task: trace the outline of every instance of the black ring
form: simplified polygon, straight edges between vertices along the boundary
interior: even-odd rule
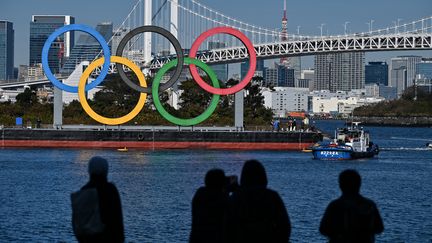
[[[163,36],[168,39],[171,44],[173,45],[177,55],[178,62],[174,73],[168,81],[160,85],[159,91],[163,91],[173,86],[179,78],[181,74],[184,63],[184,54],[182,50],[181,46],[177,38],[165,29],[158,26],[144,26],[138,27],[132,30],[123,37],[119,44],[116,52],[116,56],[122,56],[124,48],[129,40],[136,35],[141,33],[148,32],[152,32],[157,33]],[[130,88],[131,88],[142,93],[152,93],[151,86],[152,85],[148,85],[148,87],[143,87],[136,84],[127,77],[123,68],[123,64],[117,63],[116,64],[117,69],[120,76]]]

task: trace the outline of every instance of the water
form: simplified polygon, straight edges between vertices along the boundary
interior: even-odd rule
[[[426,142],[432,141],[432,128],[409,128],[369,127],[374,141],[383,149],[378,158],[355,161],[331,162],[311,160],[311,153],[263,151],[222,151],[188,150],[132,151],[125,153],[109,150],[26,149],[0,149],[0,242],[74,242],[70,220],[70,193],[78,189],[88,180],[87,169],[87,160],[96,154],[105,157],[110,161],[110,170],[109,179],[116,184],[120,192],[122,201],[127,242],[187,242],[190,229],[190,203],[196,189],[203,184],[203,178],[207,170],[216,167],[223,168],[228,175],[240,173],[243,161],[254,158],[262,161],[267,171],[269,179],[269,187],[278,191],[284,200],[293,225],[292,242],[326,242],[318,232],[319,222],[329,201],[339,196],[337,176],[345,168],[356,168],[363,177],[362,195],[372,199],[377,203],[385,224],[385,232],[377,237],[377,242],[432,242],[432,151],[424,148]],[[317,125],[331,134],[334,128],[342,124],[338,122],[318,122]]]

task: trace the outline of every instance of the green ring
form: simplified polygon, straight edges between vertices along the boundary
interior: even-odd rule
[[[172,123],[182,126],[192,126],[200,123],[204,121],[210,117],[217,107],[220,97],[221,96],[214,93],[209,106],[203,113],[198,116],[194,118],[184,119],[176,117],[168,113],[163,107],[160,101],[158,92],[159,90],[160,81],[165,73],[177,65],[177,59],[174,59],[163,66],[157,73],[153,81],[152,88],[152,95],[154,104],[157,110],[160,114],[164,118]],[[186,64],[193,64],[201,68],[210,78],[214,87],[219,89],[219,82],[216,75],[210,67],[203,62],[197,59],[185,57],[183,62]]]

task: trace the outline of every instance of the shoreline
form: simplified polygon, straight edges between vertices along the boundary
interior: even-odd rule
[[[366,125],[378,126],[401,127],[432,127],[432,117],[355,117],[354,120],[357,121],[361,122],[361,124]]]

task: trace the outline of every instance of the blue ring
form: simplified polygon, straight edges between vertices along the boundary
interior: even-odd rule
[[[66,25],[58,29],[49,36],[44,45],[42,51],[42,63],[43,69],[47,78],[51,81],[53,85],[65,91],[72,93],[78,93],[78,87],[71,86],[64,84],[55,77],[49,68],[48,57],[49,50],[52,44],[58,36],[66,32],[71,31],[82,31],[87,33],[94,37],[99,42],[102,47],[104,56],[104,63],[101,72],[97,78],[92,82],[86,85],[85,90],[88,91],[94,88],[102,82],[107,75],[109,70],[110,64],[110,57],[111,59],[110,49],[106,41],[102,35],[91,27],[85,25],[75,24]]]

